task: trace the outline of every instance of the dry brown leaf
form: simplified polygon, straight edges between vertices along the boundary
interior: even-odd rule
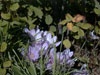
[[[72,20],[72,22],[79,22],[83,20],[85,20],[85,16],[83,16],[79,14],[77,14]]]
[[[68,30],[72,30],[73,26],[73,24],[71,23],[67,23],[67,26]]]

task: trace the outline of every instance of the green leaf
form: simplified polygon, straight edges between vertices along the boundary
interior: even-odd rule
[[[67,20],[63,20],[59,22],[59,25],[65,25],[67,22]]]
[[[37,75],[36,69],[33,63],[34,62],[30,62],[30,67],[29,65],[28,69],[31,75]]]
[[[52,27],[51,25],[49,30],[53,32],[54,32],[56,31],[56,27],[52,25]]]
[[[96,0],[94,0],[95,4],[95,8],[96,7],[100,9],[100,3]]]
[[[39,8],[35,7],[31,8],[34,10],[35,15],[39,17],[40,18],[42,18],[43,14],[42,10]]]
[[[7,20],[10,19],[11,15],[10,13],[3,13],[2,11],[1,16],[2,18]]]
[[[17,21],[14,21],[10,23],[12,26],[15,25],[20,25],[21,23]]]
[[[34,11],[28,10],[28,16],[32,16],[33,12]]]
[[[8,21],[4,20],[2,21],[0,21],[0,26],[3,27],[7,26],[8,25]]]
[[[76,39],[79,39],[81,37],[78,35],[72,36]]]
[[[98,21],[98,25],[100,26],[100,21]]]
[[[5,52],[5,51],[7,48],[7,43],[6,42],[2,42],[0,50],[0,52]]]
[[[86,56],[82,56],[84,57],[78,57],[79,60],[83,62],[89,63],[89,58]]]
[[[7,61],[3,63],[3,67],[6,68],[11,66],[11,61]]]
[[[94,8],[94,12],[98,15],[100,16],[100,9]]]
[[[3,4],[1,2],[0,4],[0,10],[2,10],[2,8]]]
[[[66,32],[67,28],[65,25],[63,28],[63,33]]]
[[[15,2],[20,2],[20,0],[10,0],[12,3],[15,3]],[[9,0],[8,0],[9,1]]]
[[[66,14],[65,19],[66,17],[67,22],[69,22],[74,18],[69,14],[70,13]]]
[[[97,26],[95,26],[95,29],[94,29],[97,34],[100,34],[100,28]]]
[[[8,28],[8,26],[1,27],[3,28],[3,35],[6,36],[7,36]]]
[[[87,23],[82,23],[78,26],[82,28],[82,29],[86,29],[86,30],[90,28],[91,28],[91,24]]]
[[[83,30],[81,29],[78,30],[78,35],[81,37],[85,35]]]
[[[13,65],[12,68],[13,73],[14,71],[14,75],[23,75],[20,69],[21,68],[17,68],[19,67]]]
[[[0,75],[6,75],[6,69],[4,69],[0,68]]]
[[[27,17],[20,17],[18,18],[22,21],[27,22]]]
[[[71,41],[70,43],[69,39],[65,39],[63,42],[63,44],[66,48],[70,48],[71,46]]]
[[[73,26],[72,31],[73,32],[77,32],[79,29],[79,27],[77,26]]]
[[[17,3],[15,3],[11,5],[10,8],[11,11],[15,11],[19,8],[19,4]]]
[[[35,28],[36,25],[34,24],[29,24],[29,29],[31,29]]]
[[[45,21],[47,25],[50,25],[53,21],[53,17],[52,19],[51,15],[46,15],[45,17]]]

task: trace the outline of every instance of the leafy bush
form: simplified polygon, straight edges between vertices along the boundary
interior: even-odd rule
[[[99,72],[100,64],[100,58],[99,60],[100,52],[99,48],[100,44],[100,17],[100,3],[96,0],[33,0],[0,0],[0,74],[3,75],[44,75],[48,74],[53,75],[62,75],[60,74],[67,75],[90,75],[94,74],[98,75],[100,71]],[[66,59],[66,63],[65,64],[64,59]],[[41,54],[42,50],[44,52]]]

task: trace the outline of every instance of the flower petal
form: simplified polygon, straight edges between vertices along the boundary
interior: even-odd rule
[[[56,47],[60,45],[61,43],[61,41],[60,41],[56,43],[55,42]]]
[[[51,44],[53,43],[52,36],[49,32],[46,37],[47,41]]]
[[[53,43],[56,42],[57,38],[57,36],[55,36],[51,39],[53,39]]]

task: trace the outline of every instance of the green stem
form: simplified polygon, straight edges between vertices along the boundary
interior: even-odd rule
[[[29,75],[29,72],[28,71],[26,67],[24,67],[19,57],[13,48],[13,51],[15,55],[20,63],[22,67],[22,68],[26,69],[26,71],[26,72],[23,72],[26,73],[27,72]],[[26,75],[27,75],[27,74],[26,74]]]

